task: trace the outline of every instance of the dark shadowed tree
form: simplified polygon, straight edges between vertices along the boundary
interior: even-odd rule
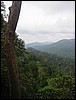
[[[16,56],[14,46],[14,35],[16,28],[19,17],[21,6],[22,1],[12,1],[12,5],[13,6],[9,7],[10,13],[9,11],[9,16],[6,30],[5,35],[5,48],[6,58],[9,75],[10,85],[10,97],[15,99],[19,99],[20,97],[20,92],[19,79],[18,68],[16,62]]]

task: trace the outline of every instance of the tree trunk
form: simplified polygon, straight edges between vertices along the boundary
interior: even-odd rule
[[[16,58],[14,46],[14,35],[17,24],[19,17],[21,6],[22,1],[12,1],[12,6],[8,9],[10,10],[9,17],[7,25],[7,28],[5,34],[5,47],[6,59],[9,73],[11,86],[10,85],[11,89],[11,98],[18,99],[20,98],[20,92],[19,81],[19,77],[18,70],[16,62]]]

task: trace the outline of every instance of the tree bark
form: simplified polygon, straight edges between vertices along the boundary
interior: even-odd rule
[[[15,99],[19,99],[20,97],[20,92],[19,79],[18,68],[16,62],[16,58],[14,46],[14,35],[16,28],[19,17],[20,12],[21,8],[22,1],[12,1],[12,6],[8,9],[10,10],[8,22],[7,24],[7,28],[5,34],[5,47],[6,59],[9,73],[11,86],[11,98]]]

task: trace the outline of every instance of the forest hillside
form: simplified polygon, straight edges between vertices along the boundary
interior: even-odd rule
[[[73,58],[74,60],[75,56],[75,39],[64,39],[57,42],[53,43],[51,43],[45,44],[47,43],[42,44],[34,43],[36,44],[32,43],[34,44],[30,43],[32,44],[26,44],[26,47],[29,47],[27,48],[31,47],[37,50],[38,50],[49,53],[53,54],[57,54],[58,56],[65,57]]]

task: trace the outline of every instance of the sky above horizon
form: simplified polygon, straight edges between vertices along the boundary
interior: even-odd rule
[[[19,36],[20,38],[24,40],[25,44],[33,42],[55,42],[62,39],[71,39],[75,38],[75,1],[22,1],[21,11],[20,14],[16,30],[16,32]],[[4,1],[4,3],[6,6],[6,11],[7,15],[9,13],[8,8],[9,7],[12,5],[12,1]]]

